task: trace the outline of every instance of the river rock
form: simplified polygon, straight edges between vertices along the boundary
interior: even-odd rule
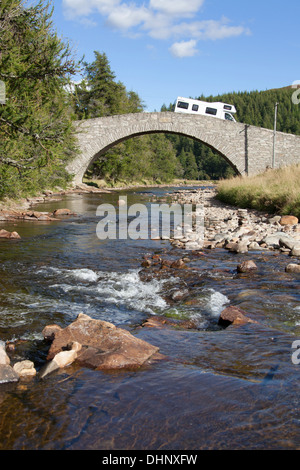
[[[220,326],[227,327],[232,324],[235,325],[243,325],[249,323],[256,323],[256,322],[247,317],[247,313],[238,307],[234,306],[229,306],[222,311],[219,318],[218,323]]]
[[[171,263],[171,268],[180,269],[185,267],[186,266],[183,260],[181,259],[179,259]]]
[[[296,245],[294,245],[290,253],[292,257],[293,256],[299,257],[300,255],[300,245],[298,244]]]
[[[25,361],[21,361],[14,364],[13,369],[19,376],[20,377],[32,377],[36,375],[36,369],[34,368],[34,364],[33,362],[28,360],[23,360]]]
[[[288,235],[283,233],[284,232],[275,232],[275,233],[268,235],[262,240],[267,246],[273,246],[274,248],[278,248],[280,247],[280,243],[282,244],[285,242],[294,242],[294,239]]]
[[[239,241],[241,242],[233,243],[231,242],[226,245],[225,248],[229,250],[231,252],[243,254],[241,253],[247,253],[248,251],[248,244],[247,242]]]
[[[2,229],[0,231],[0,238],[11,239],[19,239],[21,238],[19,234],[16,231],[10,232],[6,230]]]
[[[300,265],[294,264],[290,263],[292,264],[287,265],[285,269],[286,272],[289,273],[300,273]]]
[[[54,324],[52,325],[48,325],[43,329],[42,334],[45,340],[49,341],[53,341],[55,337],[55,333],[58,331],[62,330],[62,328],[58,325]]]
[[[279,223],[283,226],[286,225],[294,225],[298,224],[298,218],[294,216],[288,215],[284,215],[286,216],[282,216]]]
[[[18,382],[19,380],[19,376],[13,369],[10,365],[6,365],[0,364],[0,384],[3,384],[13,382]]]
[[[5,346],[4,348],[1,344],[0,347],[0,365],[9,365],[10,363],[10,359],[5,350]]]
[[[280,223],[281,217],[282,216],[274,216],[270,218],[269,218],[267,222],[270,224],[276,224]]]
[[[171,299],[176,302],[179,301],[180,301],[188,296],[189,292],[188,289],[180,289],[182,290],[177,290],[171,295]]]
[[[60,209],[57,209],[53,212],[53,216],[59,216],[72,215],[76,215],[69,209],[64,208]]]
[[[264,249],[257,243],[259,242],[254,241],[249,244],[248,249],[250,251],[256,251]]]
[[[197,324],[191,320],[179,319],[168,318],[163,316],[151,316],[144,322],[142,326],[145,327],[152,328],[156,328],[173,327],[183,329],[197,329]]]
[[[286,248],[290,250],[292,250],[295,245],[296,242],[293,238],[281,237],[279,239],[279,245],[282,247]]]
[[[151,265],[152,264],[150,260],[148,259],[144,260],[141,264],[141,266],[145,268],[149,268]]]
[[[48,360],[52,360],[57,354],[66,349],[74,341],[80,344],[82,348],[77,354],[76,363],[99,370],[109,369],[132,368],[139,367],[152,357],[160,349],[144,341],[137,338],[124,329],[118,328],[111,323],[95,319],[83,314],[79,314],[76,320],[64,329],[57,329],[47,357]]]
[[[253,260],[248,260],[241,263],[237,266],[237,270],[239,273],[243,273],[252,272],[253,270],[257,270],[257,266]]]

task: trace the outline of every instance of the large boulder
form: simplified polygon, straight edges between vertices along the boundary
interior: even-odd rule
[[[77,364],[99,370],[127,368],[135,368],[139,367],[148,361],[154,354],[158,352],[159,348],[133,336],[131,333],[108,322],[93,319],[85,314],[79,314],[76,320],[65,328],[51,328],[52,334],[54,338],[49,350],[47,359],[52,360],[56,355],[62,351],[68,350],[75,343],[79,343],[82,347],[77,353],[76,362]]]

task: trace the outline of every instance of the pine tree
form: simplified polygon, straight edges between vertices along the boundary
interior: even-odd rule
[[[144,109],[142,102],[136,93],[132,92],[127,92],[126,88],[120,81],[116,82],[116,76],[112,70],[106,54],[94,50],[95,60],[90,64],[84,61],[84,79],[75,89],[75,111],[79,119],[84,119],[135,112],[140,112]]]
[[[78,65],[73,57],[69,44],[60,39],[52,28],[51,17],[53,12],[50,2],[39,1],[36,5],[25,8],[21,0],[2,0],[0,4],[0,79],[5,83],[6,95],[6,102],[0,105],[0,197],[5,195],[16,196],[40,190],[47,186],[64,185],[68,178],[65,168],[65,163],[76,151],[72,130],[72,120],[68,95],[65,89],[70,77],[78,71]]]

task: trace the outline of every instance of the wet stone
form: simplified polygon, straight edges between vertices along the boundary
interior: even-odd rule
[[[6,365],[0,364],[0,384],[3,384],[13,382],[18,382],[19,380],[19,376],[13,369],[10,365]]]

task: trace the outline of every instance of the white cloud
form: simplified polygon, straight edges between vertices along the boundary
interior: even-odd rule
[[[174,43],[169,49],[173,56],[180,58],[187,57],[191,57],[197,54],[198,50],[196,49],[197,41],[193,39],[189,41],[183,41]]]
[[[239,36],[244,33],[248,34],[249,31],[245,28],[241,26],[230,26],[228,19],[223,17],[220,21],[211,20],[199,22],[199,30],[200,34],[198,37],[200,38],[202,34],[203,39],[212,39],[210,40],[224,39],[230,37]]]
[[[190,16],[191,14],[195,14],[201,7],[205,0],[150,0],[149,6],[154,10],[158,10],[167,14],[176,15],[180,15],[184,17]]]
[[[146,34],[154,39],[163,40],[172,39],[177,41],[169,49],[175,57],[193,56],[197,53],[196,45],[198,40],[218,40],[248,34],[249,30],[241,26],[230,25],[230,21],[224,17],[219,20],[198,20],[199,12],[205,0],[149,0],[141,5],[137,1],[134,3],[127,0],[63,0],[65,15],[70,19],[79,19],[87,24],[94,24],[95,17],[91,18],[92,13],[97,12],[105,18],[106,24],[112,28],[131,35],[131,37],[137,37],[141,34]]]
[[[228,18],[223,18],[219,21],[211,20],[203,21],[183,22],[179,24],[173,25],[171,29],[169,29],[169,37],[175,36],[180,37],[190,37],[199,40],[211,40],[224,39],[230,37],[238,36],[244,34],[248,34],[249,32],[246,28],[239,26],[230,26]]]
[[[151,12],[147,8],[143,7],[137,7],[133,5],[122,4],[110,12],[107,19],[107,24],[112,27],[118,29],[124,30],[128,30],[133,27],[140,25],[150,20]]]
[[[73,18],[73,19],[77,17],[88,16],[95,11],[97,11],[102,15],[108,15],[113,9],[117,8],[120,4],[121,0],[63,0],[63,7],[65,15],[69,18]]]

